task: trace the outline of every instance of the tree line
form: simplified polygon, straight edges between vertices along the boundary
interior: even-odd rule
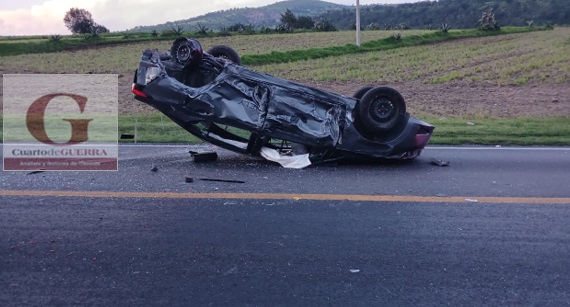
[[[561,25],[570,24],[570,0],[494,0],[440,0],[438,1],[425,1],[395,5],[371,5],[361,6],[361,24],[363,28],[370,25],[377,25],[382,29],[395,29],[402,25],[412,28],[421,29],[439,27],[442,23],[454,28],[462,29],[475,28],[483,11],[492,10],[502,26],[527,26],[531,24],[542,25],[552,24]],[[322,14],[319,18],[330,21],[339,29],[355,29],[355,12],[354,7],[337,10],[332,10]]]

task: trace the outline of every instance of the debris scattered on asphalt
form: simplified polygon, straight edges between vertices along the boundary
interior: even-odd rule
[[[358,273],[361,271],[358,269],[350,269],[350,272],[353,273]]]
[[[466,202],[471,202],[475,203],[479,201],[476,199],[465,199]]]
[[[285,155],[281,155],[277,150],[270,148],[266,147],[262,147],[260,153],[261,156],[267,160],[279,163],[282,166],[286,168],[299,169],[304,168],[308,166],[312,163],[309,158],[309,154],[295,155],[291,156]]]
[[[192,183],[194,181],[193,177],[187,176],[185,178],[185,182],[188,183]]]
[[[238,272],[238,268],[239,267],[235,266],[223,273],[224,276],[233,275],[231,274],[236,274]]]
[[[442,167],[447,166],[449,166],[450,162],[449,161],[445,161],[438,159],[434,157],[433,156],[430,160],[430,164],[431,163],[438,166]]]
[[[201,153],[197,153],[191,154],[193,158],[193,161],[197,163],[212,162],[216,161],[218,157],[217,153],[215,152],[203,152]]]
[[[151,169],[151,172],[157,172],[158,171],[158,167],[154,165],[153,166]]]
[[[448,195],[443,193],[439,193],[435,195],[438,197],[447,197]]]
[[[45,170],[38,170],[34,171],[33,171],[26,174],[29,175],[37,174],[45,172]]]
[[[204,181],[218,182],[235,183],[246,183],[245,181],[237,180],[230,180],[222,179],[204,178],[199,178],[199,180]]]
[[[120,139],[134,139],[135,137],[135,135],[134,134],[122,133],[120,137]]]

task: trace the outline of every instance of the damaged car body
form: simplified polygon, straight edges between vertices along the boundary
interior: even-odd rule
[[[406,111],[404,99],[394,88],[365,86],[350,97],[314,88],[267,74],[257,72],[241,65],[238,54],[228,46],[217,45],[205,53],[197,39],[179,38],[174,42],[170,51],[144,50],[135,76],[132,90],[136,99],[154,107],[190,133],[203,140],[226,149],[245,154],[264,155],[266,149],[276,150],[281,155],[305,154],[313,162],[350,158],[395,159],[412,159],[417,157],[429,141],[434,127],[409,115]]]

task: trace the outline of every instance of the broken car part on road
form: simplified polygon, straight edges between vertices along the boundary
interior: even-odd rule
[[[407,114],[404,99],[399,92],[392,88],[367,86],[360,89],[351,97],[325,91],[254,71],[241,65],[239,55],[230,47],[222,45],[216,46],[204,53],[197,39],[178,38],[174,42],[169,53],[156,50],[145,50],[135,73],[132,89],[136,99],[153,106],[190,133],[205,141],[229,150],[244,154],[261,155],[284,166],[304,167],[311,163],[339,159],[415,159],[430,140],[434,127]],[[300,163],[292,163],[275,156],[273,150],[281,156],[295,156],[294,146],[302,146],[308,159],[302,158]]]

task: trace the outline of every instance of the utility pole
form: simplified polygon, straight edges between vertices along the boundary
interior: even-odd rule
[[[358,0],[356,0],[356,44],[359,48],[361,45],[361,32],[360,13],[360,1]]]

